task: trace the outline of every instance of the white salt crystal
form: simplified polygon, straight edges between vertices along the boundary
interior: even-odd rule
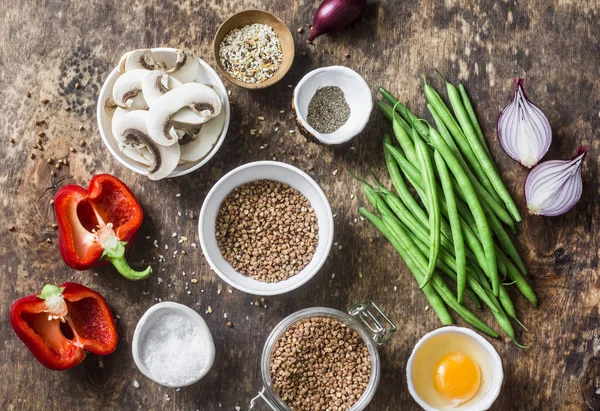
[[[152,375],[162,383],[173,385],[183,385],[193,380],[203,372],[206,365],[206,348],[205,341],[206,335],[187,318],[177,314],[167,313],[158,318],[148,331],[142,343],[141,350],[142,360]]]

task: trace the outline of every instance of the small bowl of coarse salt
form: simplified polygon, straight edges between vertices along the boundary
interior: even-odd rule
[[[203,318],[194,310],[184,305],[172,302],[162,302],[149,308],[137,323],[132,342],[132,354],[137,367],[145,376],[162,385],[173,388],[186,386],[196,383],[206,375],[211,368],[215,358],[215,348],[211,332]]]
[[[369,120],[373,107],[373,100],[370,88],[364,79],[356,71],[344,66],[331,66],[317,69],[310,72],[303,77],[295,88],[292,104],[295,111],[297,125],[300,133],[311,141],[327,145],[334,145],[346,143],[363,131]]]
[[[203,253],[214,272],[230,285],[242,291],[256,295],[278,295],[294,290],[309,281],[320,269],[326,261],[333,242],[333,217],[329,203],[323,191],[311,177],[297,168],[284,163],[272,161],[260,161],[243,165],[228,173],[217,182],[206,196],[199,216],[199,237]]]
[[[293,62],[295,54],[294,39],[287,25],[278,17],[268,11],[251,9],[236,13],[223,22],[217,31],[213,43],[213,51],[217,67],[223,76],[231,83],[246,89],[260,89],[268,87],[276,83],[283,78],[290,68]]]

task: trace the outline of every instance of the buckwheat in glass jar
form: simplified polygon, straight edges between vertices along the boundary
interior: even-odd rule
[[[261,398],[275,411],[330,410],[362,411],[369,404],[378,386],[381,368],[378,348],[390,339],[396,327],[374,302],[354,305],[347,313],[329,308],[317,307],[301,310],[284,319],[273,329],[266,342],[262,353],[261,366],[263,388],[251,402],[249,409],[253,410]]]
[[[315,317],[301,320],[289,327],[276,343],[270,359],[270,373],[274,388],[279,397],[294,410],[303,411],[317,411],[321,410],[338,411],[348,410],[353,406],[366,390],[371,374],[371,361],[368,349],[362,339],[355,330],[339,320],[328,317]]]

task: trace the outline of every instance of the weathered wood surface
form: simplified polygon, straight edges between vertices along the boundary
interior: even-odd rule
[[[516,241],[529,266],[531,280],[540,298],[540,308],[534,309],[517,296],[517,311],[530,332],[517,332],[527,351],[505,341],[494,341],[505,363],[505,384],[494,410],[572,410],[599,409],[600,341],[598,254],[598,144],[600,85],[599,1],[406,1],[372,0],[361,22],[339,36],[319,38],[311,48],[295,30],[309,22],[318,2],[277,0],[156,2],[3,0],[0,10],[0,120],[2,171],[0,178],[0,260],[3,265],[0,309],[2,344],[0,407],[5,410],[48,409],[128,409],[233,410],[236,404],[244,408],[261,385],[258,361],[267,333],[285,316],[305,307],[326,306],[342,309],[368,298],[377,301],[400,326],[400,330],[380,354],[383,364],[381,384],[369,410],[417,410],[406,388],[405,367],[408,355],[418,337],[440,325],[431,310],[425,311],[426,301],[395,252],[370,226],[358,220],[357,208],[366,202],[346,172],[350,170],[365,176],[370,168],[383,175],[379,128],[386,124],[376,111],[367,130],[347,148],[328,148],[306,143],[301,136],[287,134],[294,124],[290,104],[292,86],[310,69],[342,63],[360,72],[376,92],[377,85],[385,85],[419,114],[425,111],[421,82],[423,73],[435,78],[434,68],[467,84],[501,171],[524,213],[522,189],[526,172],[501,151],[494,132],[495,119],[512,94],[512,77],[525,75],[531,97],[548,113],[555,137],[547,158],[568,158],[580,143],[590,148],[584,169],[585,186],[581,201],[567,216],[551,219],[525,218]],[[152,182],[123,168],[108,154],[99,137],[94,108],[101,84],[122,53],[130,49],[156,46],[189,47],[212,64],[211,41],[219,23],[232,13],[250,7],[267,8],[289,24],[296,38],[297,57],[291,72],[280,84],[259,93],[232,88],[233,118],[226,141],[213,160],[194,174],[168,181]],[[335,247],[322,271],[304,287],[290,294],[266,299],[265,307],[250,306],[258,298],[228,288],[208,267],[199,251],[170,237],[174,231],[197,241],[197,216],[206,192],[226,172],[241,164],[274,157],[309,171],[327,193],[335,213]],[[71,270],[60,259],[50,198],[54,186],[69,182],[84,184],[97,172],[109,172],[124,180],[138,196],[147,215],[129,261],[150,261],[156,269],[151,280],[130,283],[109,268],[98,269],[99,276]],[[105,358],[89,356],[82,365],[64,373],[44,370],[12,332],[7,318],[11,302],[39,290],[45,282],[59,283],[68,280],[80,282],[102,292],[118,316],[119,346],[114,354]],[[200,311],[213,333],[218,351],[212,372],[201,382],[178,392],[156,385],[141,375],[133,363],[130,344],[137,319],[158,299],[179,301]],[[52,178],[45,158],[69,155],[70,166]],[[40,131],[45,131],[44,152],[31,149]],[[183,285],[194,270],[200,283],[190,285],[190,296]],[[172,250],[186,250],[188,255],[173,257]],[[262,129],[261,136],[250,136],[250,128]],[[48,125],[36,127],[36,119],[46,119]],[[167,261],[159,265],[157,254],[165,254]],[[225,312],[235,327],[226,328]],[[144,237],[158,240],[158,250]],[[43,96],[51,101],[45,106],[39,102]],[[209,305],[214,313],[204,315]]]

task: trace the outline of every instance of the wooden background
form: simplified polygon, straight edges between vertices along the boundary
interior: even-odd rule
[[[0,9],[0,158],[1,277],[0,308],[2,346],[0,408],[4,410],[53,409],[112,409],[234,410],[236,406],[246,407],[261,385],[259,358],[267,334],[282,318],[302,308],[321,305],[341,309],[370,298],[379,303],[401,327],[391,342],[380,350],[383,367],[380,388],[368,410],[417,410],[406,388],[405,367],[410,350],[420,336],[440,325],[397,254],[367,223],[357,221],[357,208],[366,202],[347,173],[348,169],[365,176],[370,169],[383,176],[380,129],[387,125],[376,111],[367,129],[346,148],[327,148],[308,143],[300,136],[287,134],[294,126],[290,103],[293,86],[308,70],[341,63],[361,72],[375,93],[379,84],[388,87],[418,113],[425,113],[421,79],[425,73],[439,86],[434,68],[467,85],[502,173],[523,214],[525,210],[522,192],[526,171],[506,156],[498,145],[494,129],[497,116],[511,97],[513,76],[525,76],[530,97],[548,114],[555,138],[546,159],[570,157],[581,143],[590,149],[584,169],[584,194],[578,205],[566,216],[550,219],[526,217],[515,240],[527,263],[541,305],[535,310],[516,297],[518,313],[530,331],[518,334],[527,351],[505,341],[493,341],[504,361],[505,383],[494,410],[600,410],[600,395],[595,394],[600,380],[600,339],[598,253],[600,206],[598,188],[600,52],[599,2],[567,0],[495,1],[371,0],[361,23],[336,36],[319,38],[311,48],[304,43],[308,35],[295,32],[311,20],[319,1],[291,0],[183,1],[174,2],[107,0],[77,1],[3,0]],[[225,143],[215,157],[199,171],[177,179],[152,182],[118,165],[102,144],[96,124],[95,105],[101,84],[125,50],[154,46],[189,47],[212,65],[211,40],[219,24],[229,15],[247,8],[265,8],[277,14],[293,29],[298,53],[291,72],[281,83],[265,91],[248,92],[232,87],[233,119]],[[283,296],[267,298],[264,307],[251,306],[258,297],[227,289],[189,242],[179,246],[171,235],[174,231],[197,242],[197,216],[206,193],[221,175],[242,164],[273,157],[308,171],[325,190],[335,214],[335,247],[322,271],[301,289]],[[50,199],[53,187],[65,181],[86,185],[94,173],[109,172],[125,181],[141,201],[146,217],[137,241],[128,258],[133,263],[151,262],[156,272],[151,279],[137,283],[127,281],[110,268],[97,269],[98,276],[69,269],[60,258]],[[82,365],[63,373],[45,370],[13,333],[8,321],[9,306],[18,298],[39,291],[45,282],[59,283],[69,280],[80,282],[102,293],[118,316],[119,346],[113,355],[103,358],[89,356]],[[179,301],[201,312],[213,333],[218,350],[213,370],[199,383],[179,391],[161,387],[142,376],[133,363],[130,344],[137,319],[158,299]],[[45,158],[67,156],[71,165],[52,178]],[[194,270],[200,283],[190,284],[191,294],[185,293],[184,282]],[[43,152],[32,149],[41,130],[46,133]],[[262,129],[261,136],[250,135],[251,128]],[[34,125],[39,118],[48,121],[43,127]],[[157,254],[165,254],[166,262],[159,264]],[[225,312],[235,327],[226,327]],[[44,96],[51,101],[46,106],[39,102]],[[188,252],[173,257],[174,249]],[[203,315],[209,305],[213,314]]]

